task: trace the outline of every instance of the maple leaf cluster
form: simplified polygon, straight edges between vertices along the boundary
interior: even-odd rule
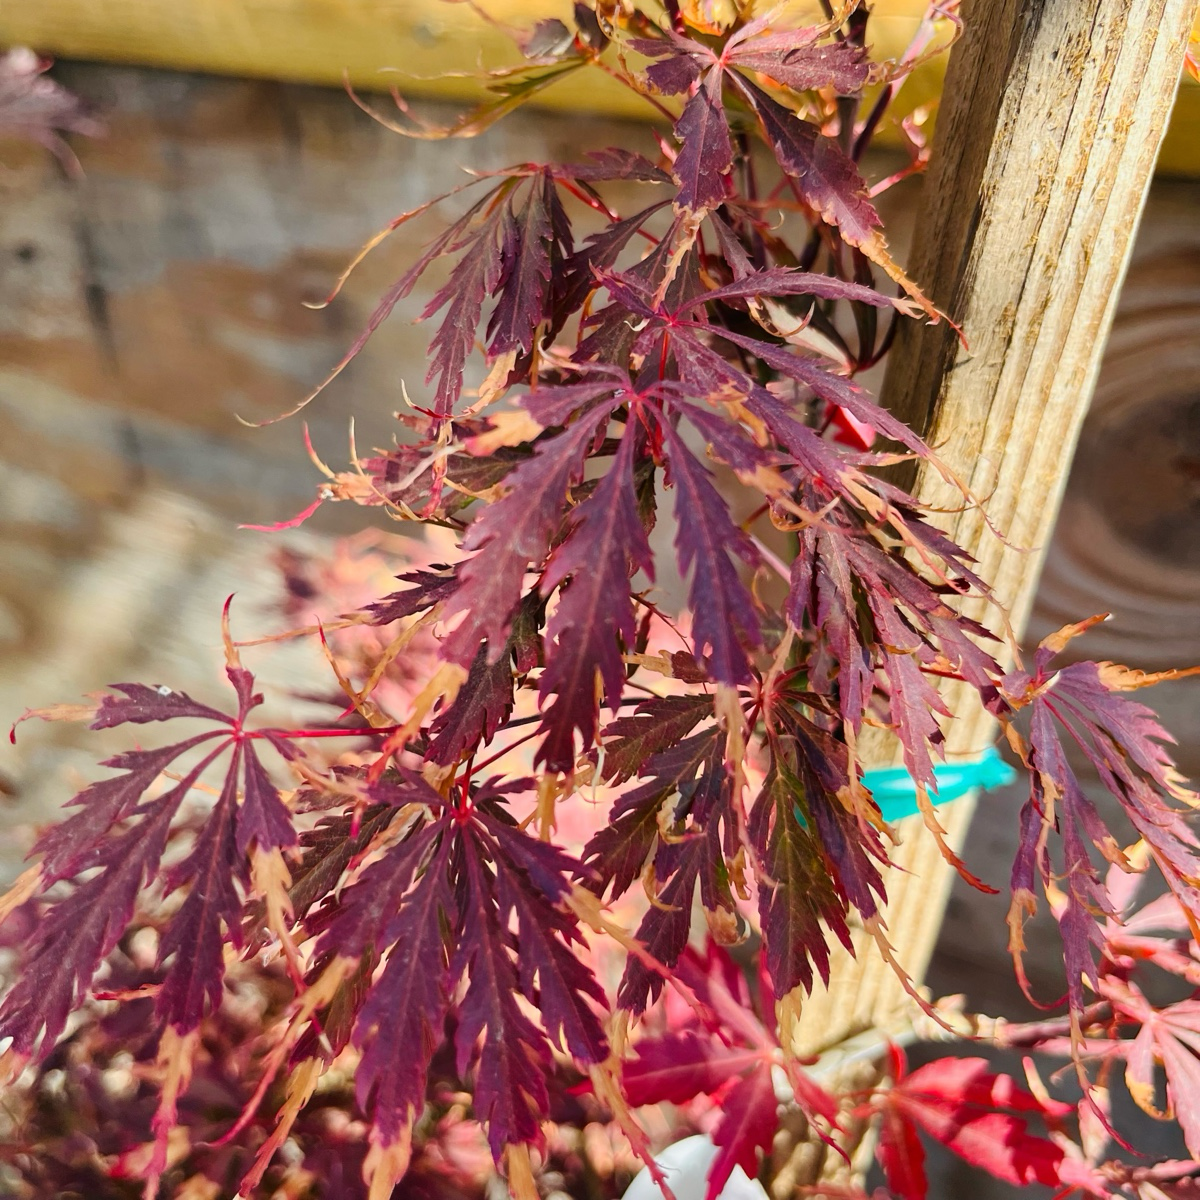
[[[492,78],[496,98],[446,131],[405,125],[416,136],[473,134],[571,70],[603,69],[643,95],[672,125],[654,160],[624,148],[477,176],[469,201],[387,293],[332,379],[436,262],[449,270],[420,317],[434,322],[424,402],[403,419],[404,442],[329,475],[320,492],[448,531],[449,553],[399,573],[399,588],[317,629],[336,668],[340,713],[297,730],[256,725],[261,696],[226,631],[233,716],[164,687],[121,683],[85,712],[93,729],[197,720],[208,728],[160,748],[128,750],[71,802],[79,811],[38,838],[38,861],[3,903],[3,912],[38,912],[0,1016],[11,1059],[45,1059],[118,954],[148,893],[160,904],[152,980],[136,1001],[159,1035],[160,1095],[138,1170],[152,1191],[167,1170],[207,1024],[227,1001],[229,969],[242,957],[275,956],[294,994],[259,1060],[241,1067],[261,1080],[225,1139],[246,1131],[276,1074],[289,1078],[277,1125],[240,1187],[253,1191],[325,1080],[351,1065],[358,1111],[370,1123],[361,1168],[378,1200],[425,1156],[437,1082],[453,1076],[515,1195],[530,1196],[556,1098],[585,1080],[641,1156],[651,1152],[629,1106],[719,1096],[710,1198],[738,1165],[753,1175],[786,1101],[829,1140],[841,1130],[838,1103],[798,1065],[777,1029],[864,927],[889,955],[883,918],[890,829],[862,779],[859,742],[868,727],[893,731],[931,827],[948,678],[965,684],[1002,724],[1031,781],[1013,877],[1013,948],[1020,955],[1022,918],[1044,893],[1064,935],[1070,1050],[1124,1060],[1126,1078],[1147,1106],[1158,1060],[1194,1152],[1194,998],[1160,1011],[1106,964],[1143,951],[1098,857],[1131,874],[1158,865],[1179,921],[1200,921],[1200,845],[1185,815],[1195,798],[1178,779],[1153,714],[1124,694],[1157,679],[1107,664],[1054,665],[1076,628],[1046,640],[1027,665],[1008,668],[1004,641],[959,612],[964,599],[993,601],[972,560],[887,472],[905,459],[954,475],[855,379],[885,353],[899,320],[942,317],[889,256],[860,159],[882,109],[855,120],[866,86],[897,83],[912,64],[871,62],[862,13],[799,29],[777,15],[656,23],[626,3],[577,4],[576,30],[547,21],[524,42],[528,63]],[[892,1188],[906,1199],[924,1194],[917,1129],[1014,1183],[1064,1181],[1068,1159],[1089,1188],[1126,1186],[1025,1125],[1063,1114],[969,1065],[905,1073],[896,1059],[894,1090],[866,1108],[885,1117],[881,1156]],[[1105,826],[1076,773],[1081,752],[1140,839],[1128,850]],[[683,996],[690,1012],[622,1064],[632,1028]],[[693,949],[699,912],[718,943],[756,946],[754,994],[720,948]],[[565,812],[600,799],[602,819],[576,847],[555,838]],[[591,945],[614,938],[628,954],[615,989],[598,979]],[[668,612],[655,583],[676,576],[687,593],[686,614]],[[632,930],[613,919],[613,906],[642,891],[649,898]],[[1194,945],[1152,952],[1192,981]],[[339,659],[338,633],[368,627],[377,635]],[[610,207],[611,184],[646,201],[625,217]],[[184,801],[207,788],[215,801],[198,815]],[[346,749],[335,761],[317,753],[333,738]],[[466,390],[477,352],[484,382]],[[653,536],[667,507],[670,538]]]

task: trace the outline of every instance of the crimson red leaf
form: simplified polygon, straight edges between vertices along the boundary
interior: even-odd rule
[[[965,1161],[1006,1182],[1019,1186],[1035,1183],[1056,1186],[1064,1153],[1060,1145],[1029,1131],[1027,1114],[1060,1116],[1065,1106],[1044,1106],[1012,1082],[990,1075],[985,1060],[968,1058],[966,1066],[945,1065],[946,1060],[929,1064],[898,1081],[884,1097],[883,1105],[933,1137]],[[1016,1110],[1012,1112],[999,1111],[1000,1107]]]
[[[1010,1075],[994,1073],[984,1058],[947,1056],[928,1063],[905,1075],[902,1081],[903,1091],[910,1095],[918,1095],[931,1100],[939,1098],[948,1104],[965,1104],[989,1110],[1002,1110],[1060,1118],[1071,1115],[1075,1110],[1073,1105],[1046,1097],[1038,1097],[1022,1087]]]
[[[700,1095],[715,1093],[731,1080],[755,1066],[763,1066],[764,1057],[762,1049],[730,1048],[713,1034],[685,1030],[639,1041],[636,1047],[638,1056],[622,1065],[622,1088],[629,1103],[636,1106],[666,1102],[682,1104]]]
[[[740,1166],[751,1179],[756,1178],[759,1168],[758,1153],[768,1151],[779,1126],[777,1105],[771,1069],[764,1065],[737,1084],[722,1103],[723,1116],[712,1133],[718,1152],[710,1168],[705,1200],[717,1200],[735,1167]]]
[[[888,1106],[884,1111],[880,1120],[877,1158],[884,1172],[888,1188],[902,1200],[926,1200],[928,1193],[928,1183],[925,1167],[925,1152],[915,1127],[898,1108]]]

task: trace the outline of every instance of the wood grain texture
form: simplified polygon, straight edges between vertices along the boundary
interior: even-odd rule
[[[929,438],[977,496],[985,497],[988,517],[1005,535],[1001,541],[936,473],[926,468],[913,472],[916,495],[946,512],[941,524],[976,557],[1018,630],[1023,626],[1092,389],[1172,100],[1196,6],[1189,0],[976,0],[963,6],[968,32],[953,53],[909,271],[963,327],[971,346],[966,351],[947,326],[907,325],[891,359],[883,395],[893,410]],[[860,958],[839,957],[829,989],[814,993],[804,1012],[800,1050],[816,1052],[874,1025],[886,1031],[904,1025],[911,1003],[863,937]],[[918,822],[904,822],[889,886],[888,926],[899,959],[915,979],[923,978],[954,876]],[[950,757],[976,754],[996,736],[992,720],[962,690],[948,689],[947,751]],[[967,799],[940,810],[952,844],[961,847],[974,805]],[[969,614],[998,630],[996,609],[974,604]],[[872,751],[877,760],[890,754],[882,740]]]
[[[1200,423],[1196,416],[1200,345],[1200,182],[1158,179],[1150,195],[1050,544],[1023,641],[1029,645],[1082,614],[1111,610],[1113,618],[1067,651],[1151,670],[1200,662],[1200,492],[1195,465],[1200,462]],[[967,993],[969,1007],[1016,1016],[1026,1011],[1006,953],[1005,897],[987,897],[956,878],[927,979],[935,994]],[[971,870],[997,884],[1017,851],[1016,808],[1024,798],[1020,786],[987,797],[974,816],[962,854]],[[1163,684],[1143,696],[1178,742],[1174,752],[1183,774],[1200,778],[1200,678]],[[1044,912],[1025,930],[1035,994],[1050,997],[1062,993],[1061,937],[1055,922]],[[1119,820],[1119,805],[1104,791],[1086,760],[1072,763],[1105,821]]]

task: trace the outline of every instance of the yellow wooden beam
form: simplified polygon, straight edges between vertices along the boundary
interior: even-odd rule
[[[471,101],[481,94],[476,68],[512,64],[520,60],[504,30],[481,19],[468,4],[441,0],[0,0],[0,45],[22,44],[58,57],[148,65],[232,75],[338,85],[346,77],[359,89],[382,90],[394,85],[407,93]],[[575,73],[538,96],[541,105],[642,118],[651,112],[643,100],[597,71]],[[1160,161],[1160,170],[1200,175],[1200,86],[1188,79],[1182,88]],[[926,6],[925,0],[876,0],[872,23],[872,39],[877,56],[890,57],[901,53]],[[497,22],[525,27],[546,16],[570,17],[571,0],[484,0],[484,6]],[[938,59],[919,72],[906,85],[905,106],[911,108],[938,95],[945,63]]]

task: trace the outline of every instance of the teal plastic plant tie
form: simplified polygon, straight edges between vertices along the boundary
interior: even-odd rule
[[[989,791],[1010,784],[1016,779],[1016,773],[1000,756],[994,747],[989,747],[978,758],[934,765],[934,784],[930,791],[930,799],[935,806],[947,803],[975,790]],[[886,821],[893,822],[919,813],[916,784],[904,767],[871,769],[863,773],[862,783],[871,793]]]

